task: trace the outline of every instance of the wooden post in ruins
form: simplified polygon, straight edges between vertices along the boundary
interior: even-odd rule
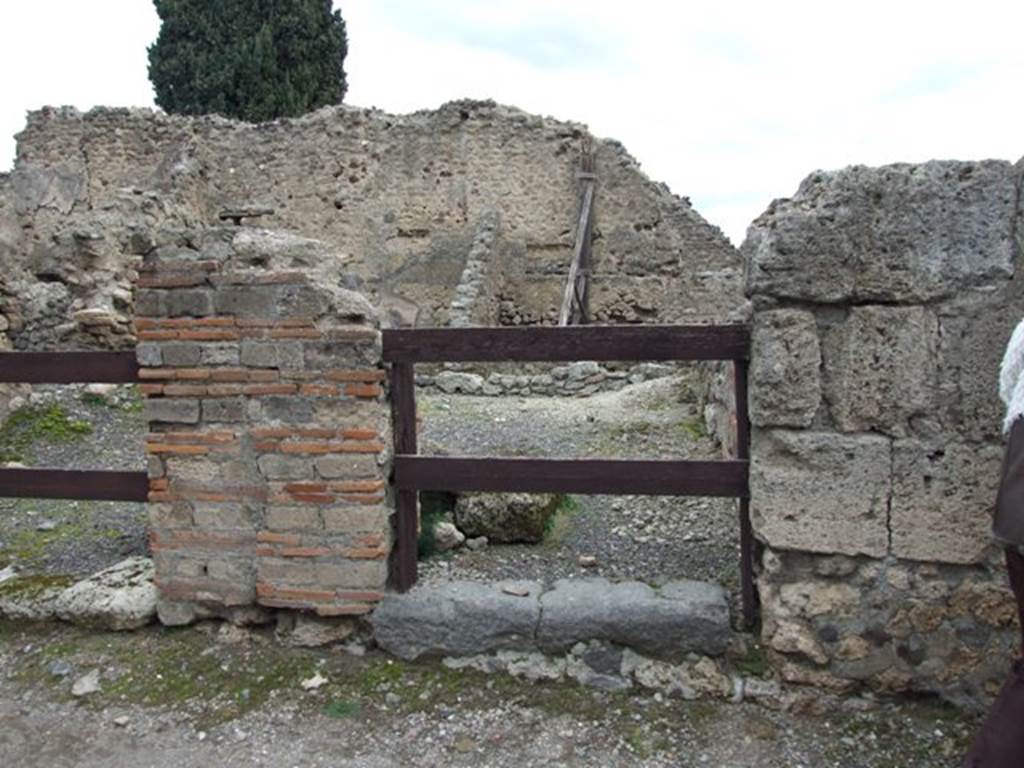
[[[589,323],[588,307],[589,277],[591,266],[591,240],[593,224],[593,208],[596,180],[594,161],[591,140],[587,137],[582,145],[580,159],[580,170],[575,174],[580,186],[580,208],[573,254],[559,316],[559,326]]]

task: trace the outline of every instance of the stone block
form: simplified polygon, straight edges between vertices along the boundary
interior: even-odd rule
[[[214,308],[218,314],[227,314],[245,318],[272,319],[277,317],[276,307],[279,293],[279,286],[269,285],[225,285],[219,287],[215,292],[213,298]]]
[[[317,457],[314,461],[317,473],[325,479],[365,478],[376,477],[381,473],[375,456],[368,454],[334,455]]]
[[[891,512],[892,554],[905,559],[967,564],[982,561],[991,543],[991,518],[1000,479],[1003,451],[1002,446],[959,443],[931,444],[914,440],[896,441],[894,448],[892,508]]]
[[[455,523],[460,531],[471,537],[486,536],[492,543],[538,543],[542,541],[561,499],[555,494],[498,493],[465,493],[458,496],[453,513]]]
[[[202,345],[200,363],[203,365],[217,365],[236,366],[240,364],[240,351],[237,344],[229,343],[214,344],[208,343]]]
[[[357,621],[348,617],[338,617],[326,618],[304,613],[288,613],[280,612],[278,618],[278,623],[274,636],[287,645],[298,647],[320,647],[343,641],[355,633],[359,627]]]
[[[188,527],[193,525],[192,506],[189,502],[181,501],[170,503],[152,503],[148,504],[149,521],[154,526],[175,528]]]
[[[162,345],[161,350],[163,357],[164,364],[168,366],[181,367],[193,367],[199,365],[201,358],[201,349],[200,345],[196,343],[180,342],[170,342]]]
[[[937,318],[930,309],[919,307],[858,306],[851,308],[846,321],[833,326],[824,337],[824,390],[835,426],[842,432],[876,432],[896,436],[910,434],[914,421],[937,417],[937,356],[939,333]]]
[[[266,420],[271,421],[277,421],[289,424],[306,424],[314,420],[314,407],[310,398],[290,396],[271,395],[263,397],[258,400],[252,399],[249,404],[258,408],[259,414],[249,414],[254,421]]]
[[[355,329],[361,338],[350,341],[340,342],[312,342],[304,345],[305,367],[310,370],[322,370],[342,368],[360,369],[377,367],[381,355],[380,334],[370,327],[360,326]]]
[[[172,479],[209,486],[217,484],[231,484],[246,485],[252,481],[255,468],[248,459],[223,460],[219,458],[201,457],[185,457],[171,456],[166,459],[166,469],[168,477]]]
[[[245,400],[241,397],[229,397],[227,398],[203,398],[201,403],[202,420],[210,422],[239,422],[245,420]]]
[[[266,510],[266,527],[271,530],[276,531],[305,530],[316,530],[322,528],[319,513],[315,506],[268,506]]]
[[[164,299],[167,316],[174,317],[185,316],[202,317],[214,314],[213,291],[203,289],[191,290],[176,289],[168,291]]]
[[[292,232],[247,227],[240,229],[232,230],[231,245],[238,259],[247,265],[280,269],[311,265],[320,259],[330,258],[331,254],[325,243],[319,240],[303,237]]]
[[[306,458],[274,454],[260,456],[257,462],[260,473],[269,480],[291,480],[312,479],[313,474],[311,462]]]
[[[325,530],[332,532],[343,532],[351,534],[360,533],[388,533],[388,520],[389,510],[382,505],[337,505],[321,507],[320,512]]]
[[[332,304],[330,292],[317,286],[301,284],[285,284],[280,289],[275,308],[278,318],[299,318],[318,317],[326,313]],[[335,316],[346,317],[349,313],[345,311],[334,311]],[[366,305],[366,299],[360,296],[360,307]]]
[[[253,512],[241,503],[193,502],[192,517],[196,526],[204,528],[250,528],[254,525]]]
[[[564,652],[580,641],[600,640],[631,648],[641,653],[662,657],[681,657],[691,652],[718,656],[727,650],[731,637],[728,602],[726,591],[717,585],[691,581],[669,583],[658,593],[648,585],[640,582],[611,583],[605,579],[566,579],[557,581],[552,589],[540,597],[541,614],[536,637],[538,646],[546,652]]]
[[[891,448],[889,439],[876,436],[850,436],[824,432],[805,432],[781,430],[754,430],[750,476],[752,518],[757,536],[774,548],[881,557],[886,554],[888,546],[887,511],[890,489]]]
[[[939,387],[941,426],[944,433],[955,432],[968,441],[1000,442],[1002,438],[1003,404],[997,396],[999,367],[1013,328],[1024,314],[1024,288],[1019,281],[1013,281],[1000,288],[991,290],[964,291],[954,299],[937,307],[940,328],[939,351]]]
[[[314,562],[307,558],[290,558],[263,556],[258,559],[257,566],[257,577],[259,581],[284,586],[309,586],[317,584],[316,568]]]
[[[166,315],[165,299],[166,291],[149,289],[137,289],[135,292],[135,300],[134,302],[135,314],[142,317],[157,317]]]
[[[1012,164],[1002,161],[960,162],[935,161],[917,165],[898,164],[874,168],[855,166],[833,172],[816,172],[804,180],[793,199],[776,201],[750,228],[742,249],[749,261],[747,294],[828,303],[863,301],[920,303],[947,296],[969,286],[1005,280],[1012,276],[1014,247],[1012,240],[1017,181]]]
[[[74,584],[61,593],[54,605],[56,614],[62,619],[73,623],[113,630],[129,630],[145,626],[155,618],[157,607],[157,589],[154,583],[154,564],[149,558],[131,557]]]
[[[149,367],[154,367],[162,365],[162,360],[161,345],[150,342],[141,342],[136,345],[136,358],[140,366]]]
[[[377,426],[382,434],[386,432],[386,426],[389,422],[385,411],[376,403],[337,398],[313,398],[313,420],[317,423],[335,425],[340,428],[347,427],[358,427]]]
[[[467,656],[507,649],[528,650],[534,646],[534,634],[540,618],[540,584],[532,582],[516,583],[515,595],[506,593],[500,584],[484,584],[472,582],[449,582],[436,587],[417,587],[405,594],[388,594],[373,613],[371,620],[376,641],[386,651],[407,660],[430,656]]]
[[[277,342],[243,341],[240,350],[240,361],[242,365],[256,367],[288,369],[301,369],[304,365],[303,349],[300,341]]]
[[[808,427],[813,423],[821,398],[821,384],[820,380],[821,354],[815,318],[810,312],[798,310],[776,310],[755,314],[753,334],[749,408],[752,423],[758,426],[775,426]]]
[[[26,159],[18,163],[12,175],[12,184],[14,191],[14,207],[19,215],[34,215],[39,208],[48,208],[63,216],[71,213],[76,203],[85,201],[88,197],[88,171],[81,161],[69,160],[53,163],[34,162]]]
[[[435,377],[435,386],[442,391],[449,394],[459,393],[466,394],[476,394],[480,392],[484,383],[483,378],[476,374],[454,371],[443,371]]]
[[[211,558],[206,565],[206,571],[210,578],[215,580],[253,587],[255,583],[255,568],[251,558],[227,557]]]
[[[346,590],[383,590],[387,580],[387,560],[382,558],[377,560],[351,560],[317,561],[315,565],[316,575],[316,583],[322,587]]]
[[[146,420],[150,422],[185,423],[198,424],[200,413],[199,400],[192,398],[150,398],[145,401],[144,411]]]

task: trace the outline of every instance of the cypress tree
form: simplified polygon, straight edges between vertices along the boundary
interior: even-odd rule
[[[170,114],[215,114],[255,122],[300,115],[326,105],[340,103],[347,89],[343,62],[348,50],[345,25],[339,11],[333,10],[331,0],[152,0],[163,23],[156,42],[148,48],[150,78],[155,91],[156,103]]]

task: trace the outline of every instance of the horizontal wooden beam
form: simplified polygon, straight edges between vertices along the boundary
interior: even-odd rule
[[[571,460],[521,458],[474,458],[397,455],[394,460],[394,480],[397,487],[404,490],[570,493],[583,494],[616,494],[743,497],[748,495],[748,462],[735,460],[711,461],[575,459]]]
[[[585,360],[604,361],[741,360],[750,358],[750,333],[748,327],[740,324],[723,325],[636,325],[622,326],[522,327],[390,329],[383,331],[383,357],[388,362],[548,362]]]
[[[57,384],[76,383],[134,383],[139,381],[137,359],[134,351],[117,352],[0,352],[0,383],[53,383]]]
[[[147,500],[149,485],[147,473],[139,471],[104,471],[37,469],[18,469],[0,468],[0,497],[128,501],[142,502]]]

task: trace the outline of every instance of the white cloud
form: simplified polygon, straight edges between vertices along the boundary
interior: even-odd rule
[[[1020,128],[1024,112],[1018,85],[1024,81],[1024,48],[1019,43],[1024,5],[982,0],[971,3],[909,2],[692,2],[581,0],[430,0],[354,0],[340,4],[349,29],[349,102],[396,111],[431,108],[456,97],[492,98],[533,111],[588,123],[597,134],[620,139],[654,179],[665,181],[738,242],[749,222],[775,197],[791,195],[801,178],[814,169],[949,157],[1017,159],[1024,151]],[[51,0],[47,4],[0,3],[0,66],[7,75],[0,105],[0,138],[21,128],[25,110],[47,104],[150,104],[144,49],[156,35],[158,19],[146,0]],[[13,144],[0,145],[0,157],[12,155]]]

